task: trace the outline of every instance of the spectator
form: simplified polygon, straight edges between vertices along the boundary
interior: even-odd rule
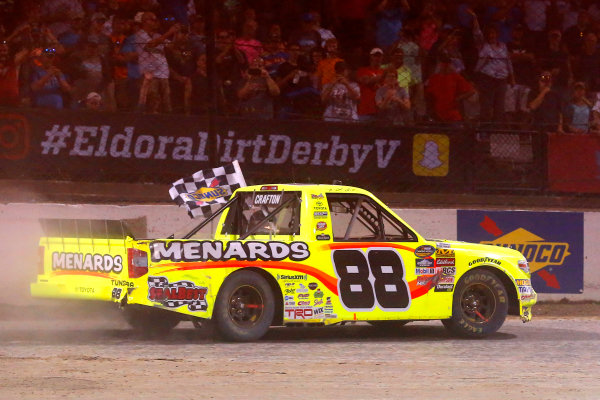
[[[98,111],[101,110],[102,106],[102,96],[99,94],[95,92],[91,92],[86,96],[84,105],[86,110]]]
[[[112,91],[115,101],[114,105],[116,109],[123,109],[127,108],[127,81],[128,75],[127,62],[123,53],[121,52],[128,34],[128,21],[120,15],[114,15],[112,21],[112,26],[110,39],[112,43],[112,51],[109,63],[112,68]]]
[[[357,83],[351,82],[348,78],[348,70],[344,61],[340,61],[335,64],[334,69],[336,73],[335,79],[331,82],[324,85],[321,97],[322,102],[325,108],[323,116],[325,121],[353,122],[358,121],[357,106],[360,96],[360,88]]]
[[[70,51],[76,48],[85,34],[85,20],[80,16],[76,15],[70,19],[70,20],[66,30],[59,36],[58,35],[58,40],[63,47],[64,47],[66,51]]]
[[[106,58],[110,57],[112,50],[112,42],[109,36],[104,33],[104,25],[107,20],[106,16],[103,13],[97,12],[92,15],[91,22],[88,32],[84,41],[96,43],[101,57]]]
[[[383,79],[383,70],[381,67],[383,59],[383,51],[379,48],[374,48],[370,51],[369,66],[359,68],[356,74],[357,80],[360,86],[360,102],[358,106],[358,114],[361,121],[369,121],[377,114],[377,110],[375,102],[375,94]]]
[[[242,86],[238,91],[240,111],[242,116],[264,119],[272,119],[274,114],[273,104],[274,106],[273,98],[280,94],[279,88],[266,69],[265,70],[263,61],[260,57],[255,59],[245,73],[245,81]]]
[[[321,25],[321,13],[314,11],[309,12],[313,16],[314,22],[313,29],[315,29],[319,34],[321,38],[321,42],[318,46],[324,48],[327,40],[331,39],[335,39],[335,36],[331,30],[323,28]]]
[[[486,41],[481,48],[479,52],[479,58],[476,66],[475,71],[479,72],[479,83],[478,87],[480,95],[481,115],[482,122],[501,122],[504,118],[504,106],[507,83],[514,84],[513,69],[506,45],[498,41],[498,30],[494,27],[488,27],[485,34]]]
[[[72,96],[72,107],[76,108],[79,103],[84,100],[86,95],[91,92],[95,92],[104,93],[106,98],[107,89],[112,79],[112,72],[107,60],[101,57],[99,50],[99,46],[93,42],[83,43],[82,51],[74,53],[71,63],[74,67],[72,71],[73,88],[71,92]]]
[[[600,91],[600,52],[598,48],[598,39],[595,33],[591,32],[587,32],[584,36],[580,53],[574,58],[573,65],[573,76],[575,80],[582,82],[593,92]]]
[[[41,3],[41,8],[40,12],[43,17],[44,21],[48,23],[53,35],[58,37],[68,29],[67,21],[71,18],[76,17],[84,17],[84,11],[80,1],[76,0],[46,0]]]
[[[335,66],[338,62],[343,61],[338,54],[338,41],[335,39],[327,39],[325,47],[325,57],[320,60],[314,60],[314,54],[320,53],[314,50],[312,54],[313,60],[316,64],[316,75],[318,79],[319,87],[323,87],[325,84],[333,82],[336,78]]]
[[[301,25],[300,29],[292,33],[289,39],[289,43],[295,43],[299,45],[301,49],[305,54],[309,54],[312,49],[321,46],[322,39],[317,29],[315,14],[310,13],[306,13],[301,16]]]
[[[19,86],[19,77],[20,67],[27,57],[29,53],[27,49],[22,49],[13,57],[11,57],[9,46],[7,41],[0,41],[0,106],[7,106],[16,107],[20,105]]]
[[[193,49],[196,54],[200,54],[205,53],[206,49],[205,23],[204,19],[201,15],[196,15],[191,19],[190,32],[189,38],[193,47]]]
[[[240,37],[235,40],[235,45],[236,49],[242,52],[245,56],[248,63],[249,64],[253,63],[256,58],[260,57],[264,50],[261,42],[256,39],[257,26],[257,22],[254,20],[247,20],[243,25],[242,29],[242,33]]]
[[[576,82],[574,85],[574,89],[572,98],[563,111],[563,126],[566,127],[566,131],[579,134],[584,133],[589,133],[591,116],[591,104],[586,97],[586,88],[584,82]]]
[[[277,83],[281,91],[279,117],[283,119],[294,118],[301,116],[315,116],[320,115],[320,94],[316,87],[316,82],[311,72],[311,66],[310,61],[306,55],[301,54],[301,50],[298,44],[291,43],[288,47],[289,55],[289,59],[278,68],[277,77]]]
[[[171,94],[171,100],[173,112],[189,114],[191,110],[190,105],[190,101],[192,89],[191,77],[197,68],[196,61],[197,55],[194,51],[193,45],[189,38],[189,32],[187,26],[183,26],[174,34],[172,43],[165,47],[165,53],[169,66],[170,71],[169,76],[169,83]]]
[[[158,20],[155,14],[151,12],[145,12],[142,16],[142,28],[137,32],[136,43],[136,50],[138,54],[139,65],[143,78],[140,90],[140,94],[138,102],[138,109],[154,113],[158,112],[161,103],[165,112],[171,112],[170,92],[169,83],[169,67],[165,55],[165,45],[169,39],[173,37],[179,29],[180,25],[174,25],[165,33],[161,35],[157,31],[159,25]]]
[[[55,53],[53,49],[38,50],[35,54],[35,60],[37,65],[34,69],[31,75],[31,90],[33,98],[33,105],[39,107],[43,107],[59,109],[64,109],[63,93],[69,94],[72,89],[71,85],[67,82],[65,75],[54,65]]]
[[[248,63],[244,54],[234,46],[234,37],[229,31],[218,31],[216,43],[216,51],[217,55],[215,60],[218,76],[223,85],[223,91],[227,106],[227,113],[234,112],[237,108],[237,88],[241,85],[242,77],[242,71],[246,71]]]
[[[208,79],[207,72],[206,54],[200,54],[196,62],[196,69],[191,78],[192,87],[191,102],[191,112],[194,114],[199,114],[203,115],[207,113],[211,105],[211,100],[208,95],[210,83]],[[223,86],[218,78],[214,86],[216,91],[215,96],[216,100],[217,112],[220,113],[224,110],[225,102],[223,94]]]
[[[561,95],[553,88],[552,75],[550,71],[543,71],[539,76],[537,87],[532,89],[529,94],[528,106],[532,116],[532,123],[534,128],[543,130],[549,132],[562,132],[562,104]]]
[[[436,5],[432,0],[424,4],[420,17],[420,23],[418,37],[418,43],[421,48],[428,52],[434,43],[438,40],[440,27],[442,26],[440,18],[436,13]]]
[[[513,30],[512,35],[512,40],[507,46],[513,66],[515,81],[515,85],[508,86],[505,102],[505,111],[507,112],[509,119],[515,122],[522,122],[528,114],[527,100],[529,91],[535,84],[534,64],[535,58],[530,46],[525,41],[525,29],[523,25],[516,25]]]
[[[393,52],[391,56],[390,64],[382,65],[382,68],[385,70],[392,67],[396,72],[398,86],[408,91],[413,82],[411,71],[404,63],[404,51],[400,48],[396,48]]]
[[[121,59],[126,63],[127,73],[127,78],[124,90],[122,93],[116,86],[115,94],[117,105],[120,110],[132,111],[138,102],[141,85],[141,80],[142,76],[140,70],[138,59],[138,54],[136,50],[137,43],[136,45],[137,36],[136,31],[126,37],[120,49],[117,44],[115,51],[118,51],[118,56],[117,60]],[[132,29],[136,29],[136,23]]]
[[[571,66],[569,60],[569,56],[567,52],[563,50],[562,41],[562,35],[559,30],[549,30],[547,44],[537,47],[536,58],[538,68],[542,70],[551,72],[553,85],[556,90],[561,93],[566,93],[569,82],[571,79]]]
[[[460,111],[462,99],[463,100],[475,95],[476,92],[473,86],[461,75],[456,72],[452,66],[450,57],[445,54],[441,54],[439,58],[438,65],[434,74],[428,78],[426,89],[426,93],[430,101],[431,107],[436,120],[455,124],[463,122],[463,116]]]
[[[410,106],[410,101],[407,89],[398,85],[399,78],[397,70],[393,67],[385,70],[382,86],[377,89],[375,100],[378,110],[378,118],[394,125],[406,125],[412,123],[412,119],[409,114]]]
[[[534,43],[540,43],[543,39],[544,33],[547,28],[547,14],[551,4],[551,0],[525,0],[523,4],[524,22]]]
[[[585,34],[591,27],[591,22],[590,17],[588,12],[584,10],[580,10],[577,17],[577,24],[569,28],[564,31],[563,39],[568,51],[572,55],[579,55],[582,49],[584,42],[584,38]]]
[[[401,49],[404,54],[404,65],[410,70],[411,84],[409,93],[411,101],[412,108],[418,121],[422,120],[426,112],[422,69],[421,62],[425,54],[415,41],[415,30],[414,26],[407,23],[399,33],[398,38],[392,49]],[[403,77],[399,73],[399,78]]]
[[[395,40],[402,28],[403,22],[406,17],[410,7],[407,0],[379,0],[376,9],[375,21],[376,25],[376,45],[386,51],[393,45]]]
[[[274,77],[280,65],[281,65],[289,58],[289,54],[286,52],[281,50],[282,45],[282,41],[279,35],[273,34],[275,35],[270,36],[267,42],[264,46],[265,50],[261,57],[264,61],[265,68],[269,73],[271,77]]]

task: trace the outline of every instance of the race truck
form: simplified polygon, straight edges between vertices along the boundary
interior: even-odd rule
[[[470,337],[481,337],[497,332],[508,314],[520,316],[524,322],[530,321],[537,296],[531,285],[528,263],[522,253],[510,248],[454,241],[425,239],[371,193],[359,188],[337,185],[271,184],[245,187],[236,190],[226,204],[185,234],[155,239],[136,239],[117,221],[75,221],[46,225],[46,236],[40,239],[40,262],[38,280],[30,286],[32,295],[38,297],[104,300],[118,303],[130,324],[136,329],[166,332],[183,320],[191,320],[196,325],[210,325],[227,341],[252,341],[261,338],[271,326],[326,325],[363,321],[390,329],[418,320],[439,320],[454,334]],[[200,234],[207,224],[219,221],[210,236]]]

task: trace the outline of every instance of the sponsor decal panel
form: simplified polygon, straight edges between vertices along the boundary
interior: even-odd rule
[[[282,195],[280,194],[256,194],[254,197],[254,205],[277,205],[280,203]]]
[[[316,282],[312,282],[310,283],[309,283],[308,287],[310,290],[314,290],[317,289],[318,285]]]
[[[419,276],[420,275],[433,275],[436,273],[436,269],[434,268],[416,268],[415,271],[415,275]]]
[[[416,262],[416,267],[421,268],[433,268],[434,266],[434,260],[430,259],[417,259]]]
[[[456,273],[456,267],[442,267],[442,273],[443,275],[454,276]]]
[[[445,248],[438,248],[436,251],[436,257],[449,257],[447,258],[455,257],[455,252],[453,249]]]
[[[277,274],[277,280],[307,280],[307,274]]]
[[[149,245],[152,261],[157,262],[168,260],[175,262],[225,261],[233,259],[253,261],[257,260],[270,261],[278,261],[288,258],[294,261],[301,261],[306,259],[311,255],[307,244],[299,241],[288,243],[273,241],[266,242],[250,241],[245,242],[235,241],[204,241],[154,240]]]
[[[90,271],[104,273],[114,273],[119,274],[123,268],[123,260],[121,255],[114,256],[106,254],[102,254],[59,252],[52,252],[52,270],[71,270]]]
[[[437,292],[452,292],[454,288],[454,284],[442,283],[438,283],[435,287],[434,291]]]
[[[428,257],[432,255],[436,252],[436,248],[434,246],[428,245],[422,245],[418,247],[417,247],[414,252],[415,256],[419,257],[420,258],[424,258]]]
[[[148,276],[148,299],[153,302],[159,303],[168,308],[178,308],[183,306],[187,306],[189,311],[207,311],[206,295],[209,289],[197,285],[190,281],[183,281],[169,282],[168,278],[160,276]]]
[[[323,240],[327,241],[332,239],[331,238],[329,234],[320,234],[316,236],[317,241],[318,240]]]
[[[466,241],[512,248],[521,252],[528,261],[531,274],[531,283],[536,292],[545,293],[583,293],[583,213],[571,212],[492,211],[458,210],[458,239]]]
[[[455,266],[455,258],[437,258],[436,261],[436,265],[439,267],[451,267]]]
[[[317,219],[324,219],[328,217],[328,212],[326,211],[314,211],[313,214],[314,218]]]

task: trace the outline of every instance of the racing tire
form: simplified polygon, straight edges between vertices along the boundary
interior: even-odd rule
[[[504,323],[508,310],[508,296],[505,288],[500,279],[494,274],[486,270],[475,270],[466,273],[456,285],[453,298],[452,317],[442,321],[443,325],[454,334],[461,337],[474,338],[484,337],[497,331]]]
[[[394,331],[398,330],[410,322],[410,320],[371,320],[373,321],[368,321],[368,323],[378,329],[389,331]]]
[[[269,283],[260,275],[251,271],[241,271],[233,274],[225,281],[218,293],[213,314],[217,331],[224,340],[242,342],[254,341],[262,337],[268,330],[273,320],[275,309],[275,299]]]
[[[170,331],[178,325],[181,320],[180,315],[175,312],[152,307],[142,306],[127,306],[122,309],[123,316],[130,326],[136,331],[142,333],[146,336],[151,337],[159,337],[167,335]]]

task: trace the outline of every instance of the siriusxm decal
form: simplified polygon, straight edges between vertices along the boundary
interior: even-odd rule
[[[458,240],[513,248],[521,252],[529,262],[532,284],[536,292],[547,293],[582,293],[583,286],[583,213],[565,212],[488,211],[457,210]]]

